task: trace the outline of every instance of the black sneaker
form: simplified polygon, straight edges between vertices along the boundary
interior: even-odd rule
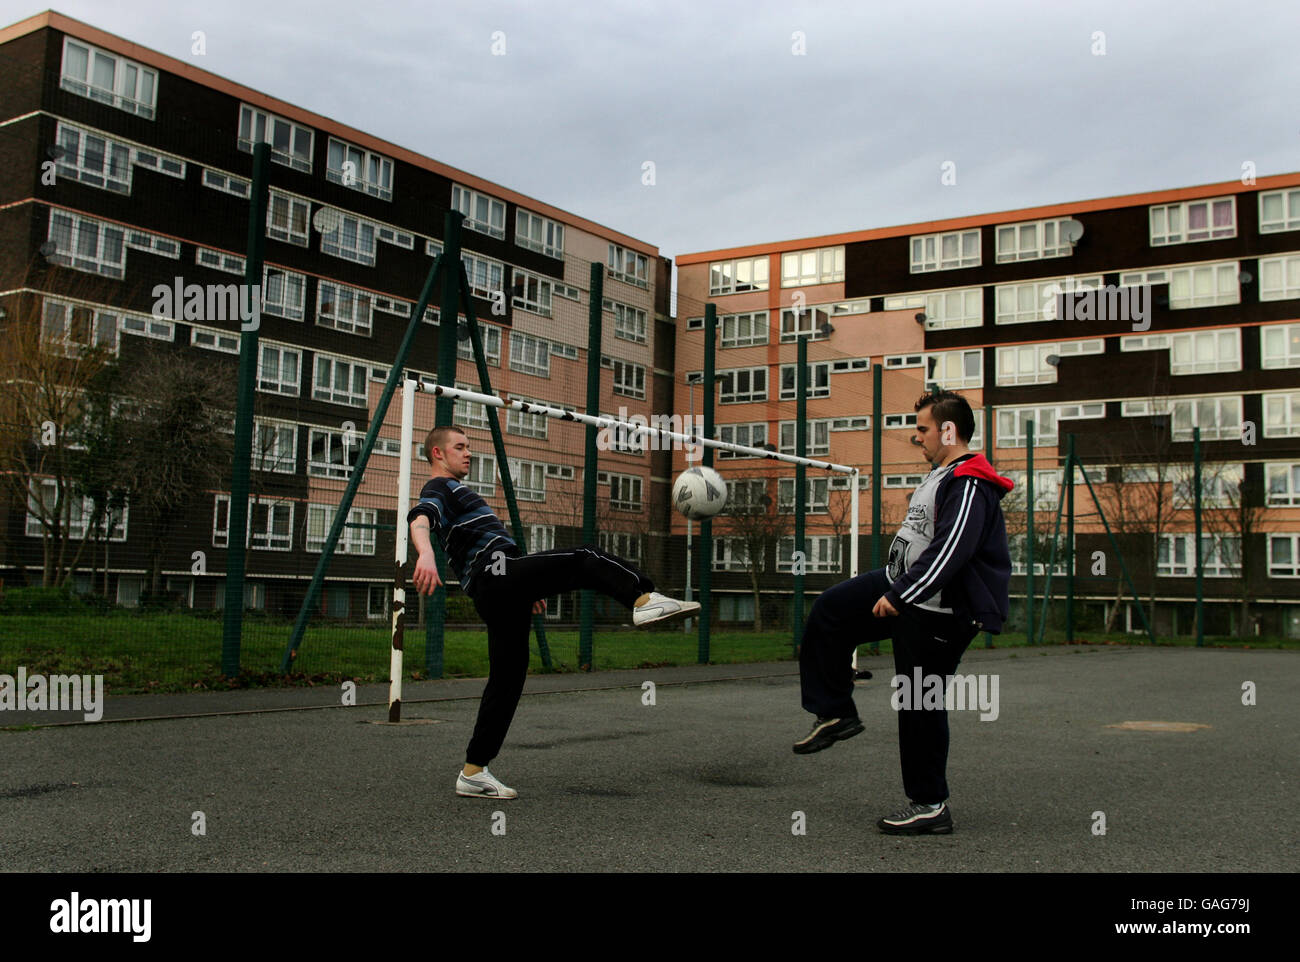
[[[819,717],[809,734],[793,745],[793,752],[803,754],[813,753],[829,747],[836,741],[849,738],[863,731],[864,727],[858,717],[840,719]]]
[[[953,824],[948,804],[944,802],[936,809],[927,804],[912,803],[898,813],[878,820],[877,825],[882,832],[893,835],[952,834]]]

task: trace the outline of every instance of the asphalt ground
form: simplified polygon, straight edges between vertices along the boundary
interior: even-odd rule
[[[49,712],[0,712],[0,725],[42,724],[34,730],[0,730],[0,868],[8,872],[464,872],[671,871],[1295,872],[1300,824],[1295,795],[1300,658],[1293,652],[1109,647],[969,650],[959,672],[998,678],[998,718],[982,722],[977,711],[952,711],[949,777],[954,834],[903,839],[881,835],[873,822],[903,805],[888,656],[860,658],[876,675],[856,691],[865,733],[812,756],[794,755],[790,746],[812,723],[800,707],[796,664],[709,666],[531,677],[507,742],[491,769],[521,795],[512,801],[459,798],[452,787],[475,716],[481,679],[407,684],[402,726],[386,725],[385,688],[361,688],[356,707],[342,707],[338,688],[108,697],[102,722],[71,725]],[[1208,726],[1179,732],[1120,729],[1123,722],[1180,722]],[[1243,683],[1257,685],[1255,706],[1242,705]],[[654,705],[645,705],[644,681],[655,681]]]

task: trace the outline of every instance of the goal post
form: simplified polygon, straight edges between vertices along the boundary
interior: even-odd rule
[[[666,427],[608,416],[595,416],[540,402],[527,401],[405,378],[402,385],[401,459],[396,497],[397,527],[392,635],[390,695],[390,720],[397,720],[400,714],[403,628],[405,617],[405,584],[402,572],[407,561],[409,532],[405,519],[409,509],[414,441],[414,397],[418,392],[455,401],[459,400],[606,429],[623,429],[634,439],[646,436],[654,438],[661,451],[665,442],[718,449],[757,458],[811,467],[849,476],[850,500],[850,577],[857,577],[859,562],[858,535],[859,531],[860,469],[852,466],[720,441]],[[676,425],[675,416],[652,416],[652,420]]]

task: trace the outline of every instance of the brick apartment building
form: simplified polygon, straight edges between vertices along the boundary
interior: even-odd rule
[[[239,284],[244,270],[253,143],[272,144],[245,606],[282,616],[296,613],[360,445],[416,301],[440,244],[446,211],[463,212],[462,248],[496,392],[561,404],[581,404],[586,385],[590,264],[605,264],[601,391],[603,412],[671,410],[673,330],[667,317],[670,264],[649,244],[64,16],[49,11],[0,30],[0,153],[6,174],[0,189],[0,323],[34,323],[73,354],[86,343],[159,366],[184,355],[236,375],[240,322],[158,315],[154,286]],[[578,425],[513,414],[501,416],[523,518],[533,550],[573,543],[581,532],[583,432]],[[667,454],[624,447],[601,454],[601,542],[655,570],[663,551],[647,532],[667,527]],[[167,591],[197,609],[223,604],[228,491],[196,492],[190,522],[169,538],[162,565]],[[392,530],[346,529],[323,592],[323,615],[384,618],[391,595]],[[127,504],[73,580],[79,590],[102,589],[119,604],[136,604],[147,582],[149,527]],[[381,526],[394,524],[400,407],[393,404],[348,520]],[[41,583],[42,526],[17,498],[0,505],[0,575],[7,584]],[[483,409],[463,403],[456,410],[478,452],[468,481],[506,516]],[[408,358],[409,375],[433,379],[438,366],[437,291]],[[456,383],[476,389],[478,378],[463,340]],[[417,397],[417,444],[432,424],[433,399]],[[76,538],[85,537],[85,504],[73,503],[69,521]],[[507,291],[505,316],[492,313],[492,293]],[[31,498],[55,495],[49,479],[31,489]],[[572,618],[569,603],[551,604],[550,617]],[[428,465],[415,461],[413,491],[417,494]],[[195,551],[204,552],[207,575],[194,574]]]
[[[882,430],[885,537],[889,538],[925,465],[909,445],[913,401],[932,384],[960,390],[977,410],[976,447],[1024,487],[1027,423],[1035,422],[1036,535],[1051,531],[1063,474],[1057,460],[1071,432],[1143,598],[1155,591],[1158,632],[1190,631],[1195,591],[1190,485],[1193,427],[1200,427],[1204,470],[1204,579],[1208,632],[1262,631],[1300,635],[1300,205],[1300,175],[1290,174],[833,235],[688,254],[677,257],[679,310],[676,368],[697,379],[703,364],[703,328],[701,305],[712,300],[718,312],[716,424],[721,438],[793,450],[795,332],[809,335],[808,454],[871,471],[871,431]],[[1096,622],[1116,595],[1116,560],[1081,479],[1076,490],[1076,569],[1081,610]],[[809,473],[808,571],[846,571],[841,519],[848,491],[836,492],[836,479]],[[752,617],[746,562],[721,520],[715,524],[715,584],[723,617]],[[716,462],[742,498],[766,495],[793,502],[793,471],[784,465],[741,458]],[[788,541],[764,559],[763,596],[777,613],[790,589]],[[1007,501],[1017,575],[1026,573],[1024,501]],[[1144,319],[1096,317],[1107,296],[1150,311]],[[871,417],[872,365],[883,365],[882,417]],[[1041,547],[1034,563],[1040,594],[1047,560]],[[1251,601],[1252,624],[1239,624],[1242,597]],[[1098,551],[1109,570],[1092,578]],[[1025,578],[1018,577],[1012,591],[1024,598]],[[1149,506],[1161,490],[1164,507]]]

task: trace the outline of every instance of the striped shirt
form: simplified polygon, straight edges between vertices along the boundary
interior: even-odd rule
[[[422,515],[428,517],[440,544],[466,593],[470,593],[475,573],[491,562],[494,551],[503,551],[508,558],[520,555],[515,541],[510,537],[502,523],[476,492],[456,479],[447,477],[436,477],[425,483],[418,502],[407,514],[407,524]]]

